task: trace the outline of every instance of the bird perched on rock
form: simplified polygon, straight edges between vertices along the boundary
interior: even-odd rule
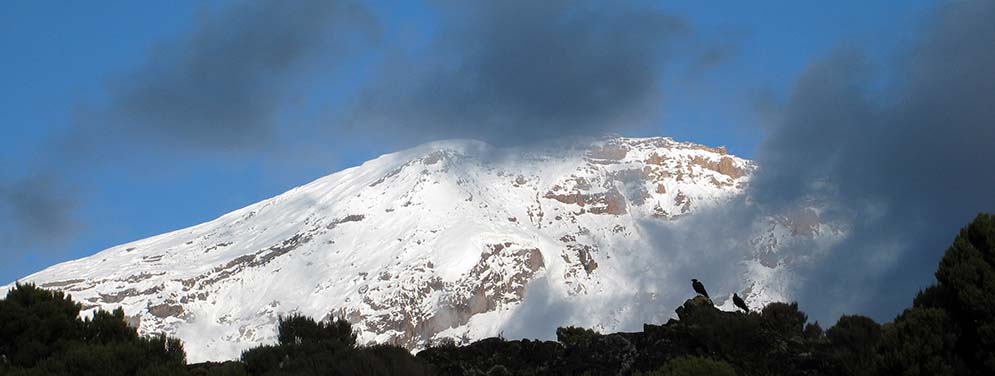
[[[733,301],[734,305],[742,309],[747,312],[750,312],[750,310],[743,299],[735,293],[734,293],[733,297]]]
[[[692,279],[692,286],[696,293],[697,293],[706,297],[710,299],[710,298],[704,286],[701,282],[696,279]]]

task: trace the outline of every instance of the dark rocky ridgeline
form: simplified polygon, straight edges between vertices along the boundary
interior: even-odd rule
[[[911,306],[892,322],[881,325],[861,315],[846,315],[825,332],[817,323],[808,323],[806,314],[794,303],[772,303],[759,312],[726,312],[716,309],[708,298],[700,296],[687,300],[676,312],[678,317],[662,325],[645,324],[642,332],[599,334],[587,329],[569,327],[557,329],[557,341],[506,340],[499,338],[490,338],[459,347],[451,344],[437,345],[418,353],[417,357],[435,366],[438,373],[445,375],[544,375],[548,374],[635,375],[995,375],[995,217],[982,213],[958,234],[942,259],[936,273],[937,283],[919,293]]]
[[[498,338],[485,339],[460,347],[449,345],[435,346],[418,353],[417,357],[435,365],[441,375],[487,375],[494,374],[539,375],[550,374],[573,375],[582,374],[603,375],[654,374],[674,361],[687,363],[690,358],[693,367],[716,367],[729,369],[742,375],[757,374],[817,374],[828,366],[828,356],[822,349],[827,341],[813,323],[806,332],[806,315],[798,310],[795,304],[774,303],[759,313],[724,312],[715,308],[710,300],[698,295],[677,309],[678,318],[662,325],[645,324],[643,332],[602,334],[586,329],[570,327],[557,329],[557,341],[505,340]]]

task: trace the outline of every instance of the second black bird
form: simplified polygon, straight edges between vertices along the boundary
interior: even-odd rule
[[[696,279],[692,279],[692,286],[695,292],[706,297],[706,298],[710,298],[704,286],[701,282]]]
[[[734,293],[733,297],[733,301],[734,305],[742,309],[747,312],[751,312],[749,308],[746,304],[744,300],[735,293]]]

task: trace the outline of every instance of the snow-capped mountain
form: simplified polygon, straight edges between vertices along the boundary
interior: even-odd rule
[[[662,319],[690,293],[690,286],[664,278],[683,265],[681,253],[690,241],[669,243],[656,236],[658,231],[682,233],[708,213],[729,205],[750,206],[745,191],[755,164],[715,148],[664,138],[607,137],[579,142],[557,142],[525,148],[496,148],[477,141],[440,141],[385,155],[196,226],[113,247],[89,257],[56,265],[21,280],[65,291],[84,304],[84,310],[124,308],[130,322],[144,333],[168,333],[184,340],[190,361],[233,359],[249,346],[274,342],[276,317],[296,311],[316,318],[345,317],[360,331],[360,342],[392,342],[414,349],[445,336],[462,342],[509,332],[538,338],[553,333],[530,333],[522,322],[539,316],[556,324],[576,324],[607,330],[626,330],[646,320]],[[736,290],[755,306],[790,297],[791,264],[806,256],[786,251],[793,242],[833,242],[844,230],[820,222],[818,209],[812,205],[784,215],[762,215],[744,231],[749,237],[718,261],[736,270],[731,282],[710,286],[715,303],[732,310],[728,297]]]

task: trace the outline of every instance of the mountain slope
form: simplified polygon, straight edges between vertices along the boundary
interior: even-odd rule
[[[531,335],[533,325],[579,324],[609,330],[624,330],[645,321],[666,319],[667,312],[653,308],[674,305],[690,290],[679,270],[690,265],[728,265],[727,274],[699,276],[711,286],[716,302],[731,310],[726,297],[736,290],[755,306],[790,295],[791,263],[804,257],[785,251],[792,242],[833,241],[841,230],[820,222],[816,207],[801,208],[787,215],[764,215],[743,232],[743,241],[713,252],[696,248],[714,238],[726,238],[719,232],[700,239],[683,235],[716,230],[708,216],[730,206],[750,206],[743,193],[755,166],[720,149],[661,138],[612,137],[580,142],[561,142],[527,148],[495,148],[480,142],[459,140],[435,142],[387,155],[333,174],[200,225],[113,247],[85,258],[56,265],[21,280],[69,292],[88,309],[123,307],[131,322],[145,333],[164,332],[184,339],[191,361],[235,358],[245,348],[274,341],[277,315],[298,312],[320,318],[339,315],[355,323],[362,341],[392,342],[416,349],[442,336],[464,341],[500,334]],[[681,234],[681,242],[658,234]],[[688,262],[699,257],[713,257],[708,261]]]

